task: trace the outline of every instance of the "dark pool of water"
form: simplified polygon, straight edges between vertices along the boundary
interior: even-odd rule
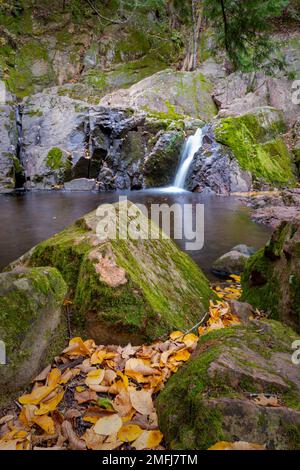
[[[0,269],[2,269],[9,263],[17,258],[37,243],[60,231],[82,215],[94,209],[101,203],[116,201],[121,194],[127,196],[129,200],[147,205],[154,204],[168,203],[193,204],[200,203],[204,204],[205,218],[205,229],[204,246],[201,250],[188,252],[191,256],[202,269],[211,277],[210,268],[213,261],[237,244],[244,243],[259,248],[263,246],[269,237],[270,233],[268,229],[251,221],[249,215],[249,210],[241,205],[237,198],[231,197],[203,196],[194,193],[184,192],[179,194],[150,190],[148,191],[135,191],[120,193],[89,193],[40,192],[0,195],[0,219],[1,223],[0,236]],[[185,240],[179,240],[178,245],[185,250]]]

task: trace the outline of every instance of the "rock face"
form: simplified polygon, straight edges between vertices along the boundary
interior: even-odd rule
[[[2,104],[2,94],[0,97],[0,191],[10,190],[15,187],[15,168],[16,162],[17,131],[16,127],[15,110],[14,106],[9,95],[3,87],[0,93],[4,94],[4,101]]]
[[[291,345],[297,337],[293,331],[275,321],[251,321],[248,326],[238,326],[209,333],[203,336],[194,357],[171,378],[157,399],[157,408],[160,428],[166,440],[167,447],[173,450],[206,449],[219,441],[234,441],[239,440],[264,444],[269,449],[300,449],[300,417],[299,404],[300,392],[299,367],[291,362]],[[266,400],[260,400],[257,394],[277,396],[279,406],[271,407],[266,406]]]
[[[131,189],[141,189],[144,184],[144,169],[147,174],[148,181],[158,185],[172,181],[180,154],[180,149],[184,136],[181,130],[166,130],[172,121],[147,118],[146,113],[135,113],[131,110],[113,109],[88,105],[87,103],[56,94],[55,90],[51,89],[46,92],[37,94],[25,100],[23,110],[23,138],[22,159],[27,180],[26,187],[30,189],[49,189],[54,186],[66,183],[65,188],[76,191],[78,184],[72,180],[92,180],[83,186],[94,188],[95,179],[100,190]]]
[[[60,271],[70,290],[74,308],[73,317],[77,325],[85,326],[88,337],[92,337],[100,344],[125,344],[129,342],[137,344],[156,339],[163,334],[176,329],[187,329],[197,322],[199,318],[207,309],[211,292],[207,279],[193,261],[185,254],[181,252],[170,239],[161,240],[158,228],[139,212],[137,207],[126,201],[122,201],[114,207],[118,217],[128,210],[131,224],[136,218],[136,230],[142,234],[143,239],[112,239],[105,237],[101,239],[96,235],[96,226],[102,219],[93,212],[55,236],[40,244],[13,266],[25,264],[32,266],[54,266]],[[157,238],[145,239],[149,226]],[[117,219],[117,228],[120,223]]]
[[[184,141],[184,133],[177,131],[172,131],[168,132],[162,132],[151,152],[147,158],[144,167],[145,183],[146,187],[155,187],[166,186],[171,183],[174,179],[178,162],[178,156],[180,155],[182,146]]]
[[[210,94],[211,86],[202,73],[198,71],[192,72],[177,72],[168,69],[157,73],[151,76],[146,78],[128,89],[117,91],[104,97],[99,103],[104,106],[123,107],[144,110],[155,116],[164,117],[175,118],[186,116],[208,120],[212,118],[216,113],[216,108]]]
[[[218,120],[214,126],[214,130],[217,141],[224,145],[228,146],[233,152],[242,170],[251,172],[255,185],[261,187],[265,185],[286,186],[295,184],[296,178],[291,155],[284,141],[280,135],[285,129],[282,113],[274,108],[266,107],[253,109],[251,113],[247,113],[236,117],[230,117]]]
[[[199,192],[212,191],[217,194],[227,195],[233,192],[245,192],[251,190],[252,180],[251,173],[241,169],[239,164],[232,152],[228,147],[222,145],[215,140],[214,133],[211,126],[207,126],[204,131],[203,144],[201,149],[195,154],[193,162],[186,181],[186,188],[192,191]]]
[[[251,303],[254,307],[258,307],[266,311],[275,319],[282,321],[300,331],[300,272],[299,268],[300,262],[300,226],[299,222],[282,222],[282,224],[276,229],[266,247],[258,252],[250,258],[246,266],[242,280],[243,286],[243,299]]]
[[[2,393],[13,391],[27,384],[37,373],[44,363],[47,353],[53,356],[59,353],[64,344],[64,339],[67,337],[63,321],[61,307],[67,291],[67,287],[61,275],[55,268],[48,267],[40,268],[26,268],[0,274],[0,337],[6,346],[7,365],[0,365],[0,384]]]

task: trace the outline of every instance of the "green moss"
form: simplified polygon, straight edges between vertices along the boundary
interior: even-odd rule
[[[53,147],[48,153],[46,160],[46,165],[52,170],[57,170],[65,171],[69,169],[72,165],[71,166],[71,161],[68,159],[64,159],[63,156],[63,152],[60,148],[56,147]]]
[[[281,120],[277,120],[270,122],[266,117],[265,122],[262,117],[250,113],[239,117],[222,119],[215,125],[215,132],[217,140],[223,144],[231,148],[242,169],[250,171],[255,179],[262,180],[280,186],[295,184],[296,180],[293,170],[291,156],[282,138],[277,135],[284,131],[284,126]]]

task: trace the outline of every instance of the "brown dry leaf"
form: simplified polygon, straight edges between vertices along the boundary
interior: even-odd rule
[[[153,449],[159,445],[163,438],[163,434],[158,430],[153,430],[151,431],[143,431],[143,433],[134,441],[132,445],[136,450]]]
[[[117,377],[117,373],[115,371],[108,369],[106,370],[105,371],[104,378],[104,382],[109,385],[111,385],[116,378]]]
[[[137,351],[138,347],[131,347],[133,346],[129,343],[126,347],[124,347],[121,353],[121,355],[123,359],[127,359],[131,356],[135,355],[136,351]]]
[[[268,397],[262,394],[260,394],[253,400],[255,404],[262,406],[276,407],[280,407],[281,405],[278,399],[278,397],[274,396],[272,396]]]
[[[95,401],[99,398],[98,397],[95,391],[90,390],[86,390],[82,392],[79,392],[75,391],[74,396],[74,397],[78,404],[86,403],[87,402],[91,401]]]
[[[113,402],[113,406],[120,416],[123,417],[129,415],[132,409],[132,406],[129,394],[127,390],[123,389],[115,398]]]
[[[8,441],[0,442],[0,451],[6,451],[17,450],[17,445],[19,441],[18,439]]]
[[[35,411],[35,415],[44,415],[55,410],[60,402],[61,402],[64,396],[64,390],[58,392],[55,397],[50,400],[47,401],[40,404],[40,408],[39,409]]]
[[[47,379],[48,375],[51,370],[51,365],[48,365],[41,373],[32,380],[32,384],[34,382],[45,381]]]
[[[32,419],[32,421],[35,425],[36,424],[48,434],[51,435],[55,433],[55,428],[53,419],[50,417],[45,415],[43,416],[37,416]]]
[[[93,429],[88,429],[83,436],[82,436],[85,442],[88,449],[95,450],[102,450],[102,446],[105,438],[94,432]]]
[[[100,385],[104,377],[105,371],[104,369],[94,369],[96,370],[91,370],[87,375],[85,382],[88,387],[96,385]]]
[[[135,389],[131,387],[129,391],[130,400],[134,409],[135,409],[140,413],[144,415],[149,415],[153,412],[154,408],[152,398],[152,390],[142,390],[138,391]]]
[[[232,442],[220,441],[215,444],[208,449],[209,450],[266,450],[266,446],[264,445],[242,441]]]
[[[69,442],[69,448],[73,450],[85,450],[86,448],[86,444],[84,440],[78,437],[73,429],[72,424],[68,421],[64,421],[62,424],[61,428],[63,434]]]
[[[155,374],[159,372],[151,367],[150,365],[145,363],[142,359],[131,358],[126,361],[125,368],[125,372],[129,377],[132,372],[141,374],[146,376]]]
[[[98,420],[94,427],[94,432],[101,435],[109,436],[113,434],[118,432],[122,426],[123,423],[121,418],[116,414],[115,414],[103,417]]]
[[[123,425],[117,434],[118,439],[119,439],[124,442],[131,442],[136,440],[143,432],[143,430],[137,425],[131,424],[127,424],[129,425]]]
[[[43,387],[38,387],[33,390],[30,394],[26,394],[22,396],[19,398],[19,402],[24,405],[27,404],[37,405],[53,391],[53,387],[45,386],[41,386]]]

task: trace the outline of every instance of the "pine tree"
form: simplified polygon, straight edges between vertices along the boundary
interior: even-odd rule
[[[225,46],[229,58],[234,69],[249,70],[259,66],[263,62],[270,52],[272,45],[267,33],[270,29],[270,20],[281,15],[285,7],[289,4],[289,0],[215,0],[205,0],[205,14],[216,28],[218,35],[218,39],[221,45]]]

